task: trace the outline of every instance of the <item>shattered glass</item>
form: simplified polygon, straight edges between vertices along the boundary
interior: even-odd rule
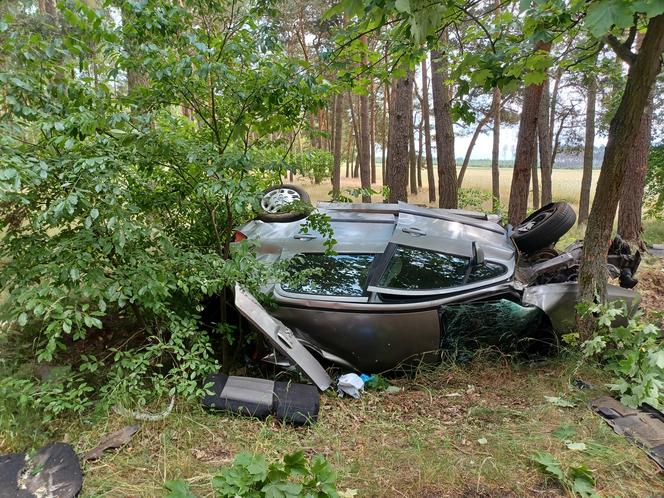
[[[443,327],[442,349],[455,357],[461,359],[470,355],[479,348],[496,347],[502,351],[511,351],[525,348],[527,339],[534,337],[540,328],[544,314],[539,308],[532,306],[525,307],[517,303],[504,299],[492,302],[456,304],[445,305],[440,308]]]

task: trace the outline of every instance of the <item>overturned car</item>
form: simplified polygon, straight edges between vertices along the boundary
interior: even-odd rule
[[[295,341],[319,358],[359,371],[373,373],[388,370],[409,359],[435,358],[443,350],[454,350],[475,344],[510,346],[540,330],[567,332],[574,326],[578,290],[577,273],[583,243],[577,242],[561,253],[554,249],[554,243],[573,226],[576,216],[568,203],[552,203],[533,213],[517,227],[502,226],[496,216],[461,210],[427,208],[409,204],[366,204],[318,203],[317,211],[328,216],[337,242],[333,254],[327,254],[324,237],[315,231],[301,232],[302,221],[279,212],[278,194],[271,193],[269,207],[280,216],[275,222],[268,216],[239,227],[239,237],[257,241],[259,258],[270,263],[289,258],[292,272],[320,269],[303,281],[283,282],[264,288],[278,306],[269,312],[273,325],[272,343]],[[639,295],[627,287],[633,287],[639,258],[615,243],[607,263],[613,275],[620,278],[621,286],[608,285],[608,300],[624,300],[632,310],[639,305]],[[256,315],[258,303],[245,301],[239,311]],[[252,320],[265,334],[266,327]]]

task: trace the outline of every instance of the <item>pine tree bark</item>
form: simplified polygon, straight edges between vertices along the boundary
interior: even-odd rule
[[[439,208],[458,208],[458,193],[456,169],[456,162],[454,150],[454,136],[453,123],[451,115],[450,94],[449,89],[445,82],[447,75],[446,55],[437,50],[431,52],[432,91],[433,95],[434,117],[436,132],[436,140],[438,172]],[[446,31],[440,36],[443,42],[447,41]]]
[[[390,108],[390,119],[388,151],[388,167],[386,175],[387,184],[390,188],[389,197],[389,202],[407,201],[408,197],[407,191],[409,156],[408,152],[410,125],[412,109],[413,73],[409,73],[405,76],[395,81],[392,106]]]
[[[583,162],[583,172],[581,186],[579,206],[578,223],[579,226],[585,225],[588,219],[593,170],[596,105],[597,89],[597,77],[592,73],[588,78],[586,110],[585,135]]]
[[[552,147],[549,118],[551,102],[549,88],[549,83],[548,78],[544,83],[540,105],[537,126],[538,137],[539,157],[541,176],[541,205],[546,205],[552,202]],[[539,202],[535,202],[536,207],[538,207]],[[534,175],[538,171],[534,169]]]
[[[618,226],[618,232],[624,240],[629,242],[642,250],[646,249],[645,244],[642,237],[643,233],[642,216],[643,202],[648,164],[648,157],[650,148],[652,121],[652,99],[642,117],[637,137],[631,148],[628,161],[627,177],[623,184],[619,203]]]
[[[537,152],[539,140],[536,138],[536,151],[533,157],[532,162],[532,174],[533,196],[533,207],[535,210],[540,208],[540,190],[538,177],[538,173]]]
[[[501,109],[501,93],[500,89],[496,88],[493,90],[492,101],[493,124],[492,137],[492,158],[491,162],[492,180],[492,212],[497,213],[501,208],[500,179],[499,161],[500,143]]]
[[[417,167],[417,182],[418,188],[422,188],[423,184],[422,179],[422,170],[423,148],[424,148],[423,141],[423,118],[420,118],[420,122],[418,126],[418,143],[416,169]]]
[[[370,129],[369,102],[369,97],[366,93],[359,96],[359,131],[358,144],[360,148],[360,172],[361,186],[363,190],[362,203],[369,203],[372,201],[371,196],[368,192],[371,188],[371,174]],[[365,68],[368,64],[367,54],[368,46],[366,34],[360,40],[364,48],[362,56],[362,64]]]
[[[422,90],[423,100],[422,109],[424,124],[425,151],[427,170],[429,202],[436,202],[436,187],[431,145],[431,134],[430,117],[427,68],[427,61],[425,60],[421,62],[422,84]]]
[[[415,135],[413,113],[413,109],[411,104],[410,128],[409,137],[409,177],[410,193],[414,195],[418,194],[417,181],[417,159],[415,147]]]
[[[543,88],[543,84],[534,84],[526,87],[524,91],[524,98],[519,128],[514,166],[514,170],[511,184],[508,214],[508,222],[514,226],[518,225],[526,216],[532,164],[536,153],[537,124],[540,104]],[[551,44],[547,42],[539,41],[536,45],[537,50],[549,52]]]
[[[371,96],[369,101],[370,111],[370,133],[371,177],[371,184],[375,184],[377,180],[376,173],[376,98],[375,83],[372,77],[370,88],[370,94]]]
[[[587,226],[579,274],[580,299],[589,303],[597,294],[601,301],[605,301],[607,280],[606,269],[606,261],[614,218],[629,162],[631,146],[637,137],[650,92],[661,68],[661,57],[664,50],[664,13],[650,19],[639,53],[634,57],[629,69],[624,92],[618,108],[611,121],[605,153]]]
[[[342,153],[343,127],[343,110],[344,112],[343,94],[337,94],[335,98],[334,113],[334,133],[333,156],[332,186],[333,198],[338,198],[340,194],[341,159]]]
[[[384,85],[382,126],[381,133],[381,166],[382,184],[386,186],[386,179],[387,163],[386,159],[387,147],[388,144],[386,138],[388,126],[388,120],[389,86],[387,83]]]

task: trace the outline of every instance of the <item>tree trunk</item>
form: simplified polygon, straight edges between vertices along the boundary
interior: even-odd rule
[[[458,208],[458,193],[456,169],[456,162],[454,150],[454,135],[451,111],[449,89],[445,82],[447,75],[447,69],[446,56],[439,51],[431,51],[432,91],[433,95],[434,117],[436,132],[436,142],[438,167],[439,207],[444,208]],[[440,36],[443,42],[447,41],[446,31]]]
[[[491,168],[492,172],[492,212],[497,213],[501,207],[499,158],[500,148],[501,105],[501,93],[500,89],[496,88],[493,90],[492,101],[493,125],[492,135],[493,135]]]
[[[371,183],[375,184],[377,180],[376,171],[376,96],[375,83],[372,77],[371,81],[370,92],[371,97],[369,102],[370,108],[370,150],[371,160],[370,158],[371,166]]]
[[[342,126],[343,120],[343,110],[344,112],[343,94],[336,94],[335,100],[334,113],[334,133],[333,156],[334,160],[333,164],[332,183],[333,198],[336,199],[340,194],[340,182],[343,130]]]
[[[417,172],[417,182],[418,188],[422,188],[423,184],[422,179],[422,170],[423,148],[423,120],[424,119],[420,118],[420,123],[418,127],[418,139],[417,160],[416,164]]]
[[[345,176],[347,179],[350,175],[350,172],[351,160],[353,152],[353,134],[349,129],[348,136],[348,142],[346,158],[346,165]]]
[[[476,127],[466,152],[462,166],[460,170],[459,175],[457,181],[459,190],[462,186],[465,173],[469,164],[470,158],[476,142],[481,132],[484,127],[488,122],[492,116],[490,112],[482,118],[478,123]]]
[[[538,167],[537,156],[538,140],[536,140],[536,150],[532,160],[532,174],[533,196],[533,207],[535,210],[540,208],[540,191],[538,177]]]
[[[606,261],[616,210],[629,162],[631,147],[639,133],[641,123],[651,89],[661,68],[661,57],[664,50],[664,13],[650,19],[640,50],[631,64],[621,102],[611,122],[601,171],[599,177],[586,231],[579,276],[581,299],[585,301],[592,301],[595,295],[599,295],[600,300],[604,301],[606,296]]]
[[[414,136],[415,134],[412,108],[411,104],[410,128],[409,137],[409,167],[410,177],[409,181],[410,189],[410,193],[414,195],[418,194],[417,181],[417,159],[415,147],[415,141]]]
[[[511,184],[508,217],[508,222],[514,226],[518,225],[525,217],[527,212],[528,197],[530,182],[531,170],[536,152],[537,124],[540,104],[543,88],[542,84],[537,85],[533,84],[526,87],[524,91],[524,98],[520,122],[514,165],[514,170]],[[536,45],[537,50],[548,52],[551,44],[539,40]]]
[[[363,190],[362,199],[363,204],[372,202],[371,195],[367,193],[371,188],[371,166],[370,135],[369,97],[366,93],[359,96],[359,132],[358,143],[360,150],[360,170],[361,186]],[[368,61],[366,52],[367,48],[367,40],[366,35],[360,38],[361,43],[363,44],[365,49],[362,54],[362,64],[364,68],[368,65]]]
[[[389,202],[407,201],[408,166],[409,160],[408,150],[410,125],[412,110],[413,73],[409,73],[404,77],[398,79],[395,83],[393,101],[390,110],[388,156],[389,165],[386,176],[387,184],[390,188],[389,197]]]
[[[624,182],[619,203],[618,224],[618,232],[623,239],[642,250],[646,249],[643,239],[642,213],[645,184],[648,166],[648,160],[651,138],[653,97],[650,95],[648,103],[641,120],[637,137],[631,148],[627,173],[629,180]],[[636,46],[638,51],[643,41],[643,33],[638,33],[636,40]]]
[[[383,105],[382,127],[381,132],[381,161],[382,181],[383,185],[386,185],[386,172],[387,168],[386,157],[387,148],[386,133],[388,124],[387,122],[389,95],[388,86],[387,82],[384,86]]]
[[[436,202],[436,188],[431,145],[431,134],[430,119],[429,104],[428,87],[427,64],[426,59],[421,63],[422,81],[422,92],[423,100],[422,109],[424,124],[425,148],[425,152],[427,168],[428,187],[429,197],[429,202]]]
[[[555,154],[553,153],[554,143],[554,133],[557,109],[558,96],[561,78],[562,78],[562,68],[558,67],[555,74],[553,89],[551,93],[549,115],[549,135],[548,142],[551,151],[552,149],[551,167],[555,166]]]
[[[633,244],[641,250],[647,249],[643,240],[642,211],[651,137],[652,115],[652,100],[643,114],[637,137],[633,144],[629,155],[627,171],[629,179],[623,183],[619,204],[618,225],[618,232],[623,239]]]
[[[550,141],[551,135],[549,127],[550,100],[549,83],[548,79],[544,81],[543,92],[540,103],[539,114],[537,125],[540,167],[541,173],[541,204],[546,205],[552,202],[552,142]],[[537,208],[540,202],[535,202]],[[537,173],[536,167],[532,172]]]
[[[585,137],[583,161],[583,170],[579,206],[578,224],[581,226],[586,224],[588,218],[593,169],[596,106],[597,88],[597,79],[594,74],[590,74],[587,90]]]

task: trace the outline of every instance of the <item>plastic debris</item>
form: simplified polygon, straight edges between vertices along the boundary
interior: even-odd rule
[[[364,387],[364,381],[359,375],[352,373],[340,376],[337,383],[337,388],[339,395],[343,397],[344,393],[356,399],[360,397],[360,392]]]

